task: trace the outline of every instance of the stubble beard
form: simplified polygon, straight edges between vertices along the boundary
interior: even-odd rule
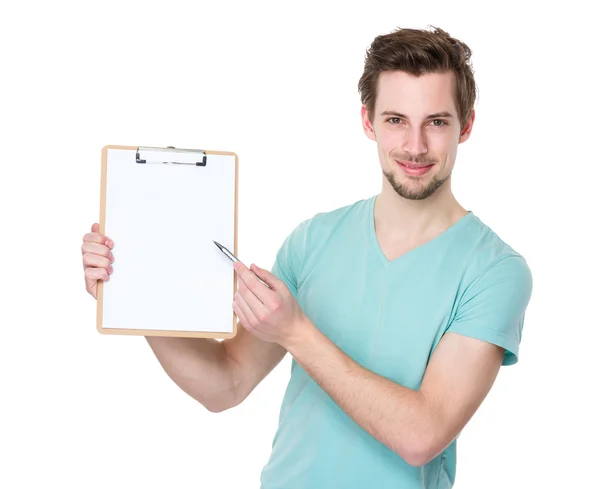
[[[429,197],[447,181],[450,175],[443,178],[439,178],[438,175],[434,175],[432,179],[424,186],[418,184],[414,186],[405,184],[397,181],[393,172],[382,171],[384,175],[392,187],[398,195],[406,199],[413,200],[423,200]],[[408,176],[409,179],[418,180],[417,178]]]

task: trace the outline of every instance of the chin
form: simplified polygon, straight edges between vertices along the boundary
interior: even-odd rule
[[[395,192],[402,197],[411,200],[423,200],[433,195],[446,181],[450,177],[439,178],[437,174],[428,174],[418,177],[406,175],[401,171],[400,175],[389,172],[383,172]]]

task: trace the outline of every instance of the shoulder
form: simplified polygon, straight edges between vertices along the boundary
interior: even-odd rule
[[[485,276],[508,273],[523,279],[531,276],[531,270],[525,257],[497,234],[493,229],[472,213],[468,236],[463,244],[463,251],[468,259],[467,275],[474,281],[478,280]]]
[[[341,227],[350,227],[358,221],[367,217],[374,197],[369,197],[355,202],[326,211],[319,212],[305,219],[295,226],[290,234],[289,238],[297,242],[302,242],[303,245],[311,249],[319,243],[324,243],[330,235],[339,231]]]
[[[276,255],[276,267],[281,268],[287,267],[298,273],[304,263],[307,250],[311,252],[318,252],[321,247],[326,247],[330,236],[339,231],[340,227],[356,222],[357,218],[366,214],[369,210],[370,199],[363,199],[347,205],[335,208],[331,210],[317,213],[301,221],[287,234]]]
[[[469,235],[464,252],[465,266],[458,297],[460,308],[474,307],[482,301],[497,304],[502,308],[524,311],[532,295],[533,283],[533,277],[531,269],[525,257],[511,246],[487,225],[477,217],[473,215]]]
[[[461,276],[457,299],[448,331],[470,336],[496,344],[504,348],[506,352],[503,364],[509,365],[517,362],[525,315],[532,294],[533,282],[531,270],[524,256],[518,252],[501,238],[488,226],[472,215],[473,220],[462,244],[464,248],[461,253],[465,264]]]

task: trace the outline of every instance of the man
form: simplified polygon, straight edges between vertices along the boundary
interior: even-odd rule
[[[459,144],[469,139],[473,126],[476,89],[467,46],[440,29],[429,31],[401,29],[373,40],[359,85],[364,133],[376,143],[384,182],[378,195],[329,212],[320,213],[299,224],[280,247],[271,273],[252,264],[251,269],[270,286],[266,288],[244,264],[236,263],[239,285],[232,306],[242,326],[235,338],[224,340],[150,337],[146,338],[165,371],[183,389],[214,413],[239,405],[288,352],[293,356],[291,378],[284,397],[272,454],[261,475],[262,488],[452,488],[456,470],[456,438],[489,393],[501,365],[516,364],[526,308],[532,292],[532,278],[527,262],[472,213],[461,206],[451,192],[451,176]],[[99,233],[95,223],[82,248],[87,290],[95,297],[97,281],[110,279],[113,242]]]

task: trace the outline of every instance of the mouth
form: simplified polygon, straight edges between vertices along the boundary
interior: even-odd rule
[[[434,164],[427,165],[419,164],[415,164],[407,162],[395,161],[402,169],[406,174],[413,176],[418,176],[423,175],[430,171]]]

